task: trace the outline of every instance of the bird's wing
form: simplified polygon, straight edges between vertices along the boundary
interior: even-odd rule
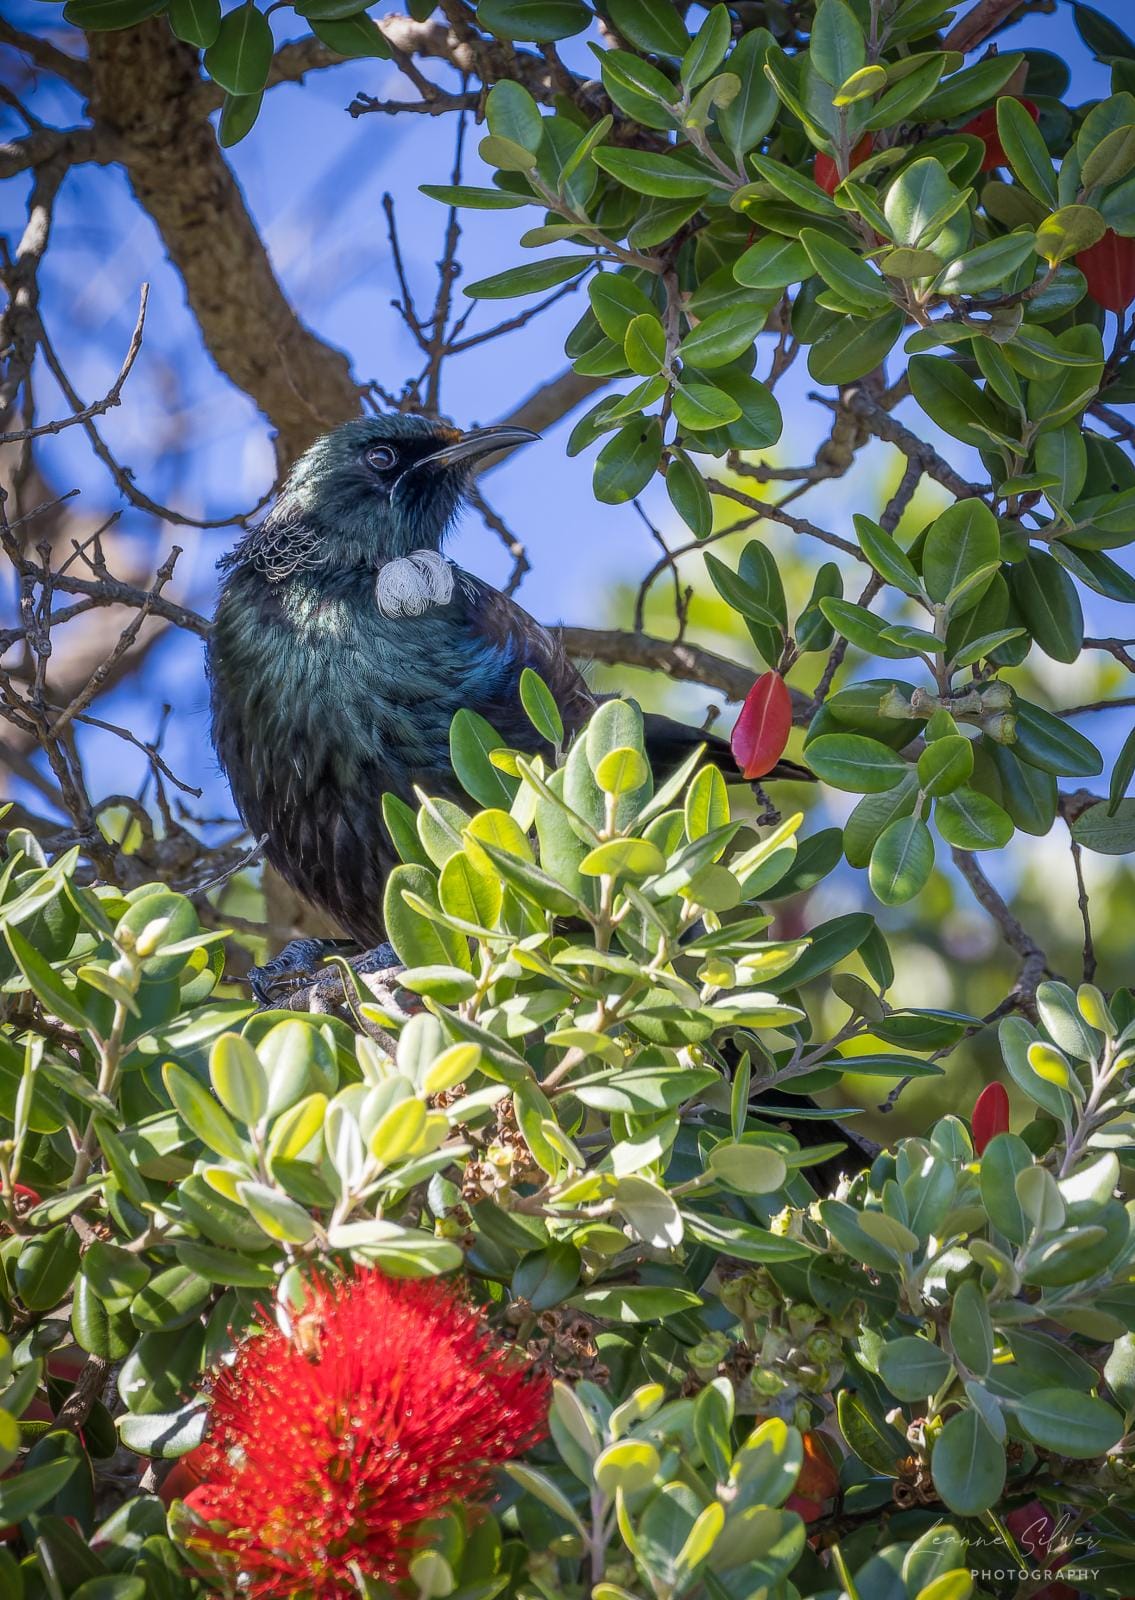
[[[475,633],[498,660],[509,664],[510,674],[518,680],[523,667],[530,667],[544,680],[557,703],[569,733],[593,711],[596,701],[581,674],[568,657],[558,632],[544,627],[513,599],[473,575],[459,568],[452,602],[461,612],[465,627]],[[493,720],[498,691],[494,690],[491,697],[494,703],[485,709],[467,701]]]

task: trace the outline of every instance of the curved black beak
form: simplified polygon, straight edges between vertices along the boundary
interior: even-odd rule
[[[507,425],[496,425],[468,431],[436,451],[418,460],[414,466],[434,466],[446,468],[508,450],[540,438],[539,434],[526,428]]]

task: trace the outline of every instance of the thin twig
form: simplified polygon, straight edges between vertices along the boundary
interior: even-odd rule
[[[0,444],[9,444],[60,433],[67,427],[87,422],[120,404],[123,388],[141,349],[150,285],[144,282],[140,291],[139,311],[126,355],[116,379],[103,398],[62,419],[56,419],[34,427],[0,434]]]

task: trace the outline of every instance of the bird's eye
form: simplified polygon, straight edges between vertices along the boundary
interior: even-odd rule
[[[395,464],[397,458],[394,450],[387,446],[381,445],[370,449],[367,453],[366,458],[371,467],[379,471],[387,470]]]

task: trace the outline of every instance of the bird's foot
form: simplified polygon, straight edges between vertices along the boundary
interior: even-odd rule
[[[397,975],[403,968],[391,944],[383,943],[361,953],[347,954],[358,949],[351,941],[309,938],[293,940],[275,959],[249,974],[253,990],[261,1006],[311,1013],[341,1012],[356,997],[346,989],[340,964],[321,965],[330,956],[340,956],[378,1003],[404,1010],[395,994]]]
[[[276,957],[260,966],[251,968],[247,978],[260,1008],[269,1008],[286,1005],[286,998],[293,990],[310,985],[325,958],[335,954],[344,954],[357,948],[352,941],[311,937],[293,939]]]

